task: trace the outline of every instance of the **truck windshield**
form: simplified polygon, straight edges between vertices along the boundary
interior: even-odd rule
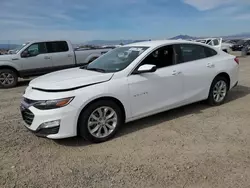
[[[11,53],[16,54],[17,53],[23,48],[29,44],[30,43],[25,43],[21,45],[20,45],[16,48],[12,50],[11,49]]]
[[[120,71],[124,69],[129,65],[147,49],[149,48],[147,47],[141,47],[132,46],[128,47],[120,47],[115,49],[100,57],[85,67],[85,69],[90,70],[102,72],[116,72]]]

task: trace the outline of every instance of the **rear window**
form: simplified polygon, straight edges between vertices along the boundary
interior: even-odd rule
[[[179,50],[177,47],[177,51],[178,63],[182,63],[186,62],[193,61],[206,58],[211,57],[217,54],[217,52],[216,51],[212,49],[201,45],[193,44],[181,44],[177,46],[179,46]]]
[[[46,42],[48,53],[64,52],[67,52],[69,50],[68,45],[66,41],[55,41],[51,42]]]

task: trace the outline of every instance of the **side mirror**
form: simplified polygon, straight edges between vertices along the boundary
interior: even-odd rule
[[[26,51],[24,51],[21,53],[21,57],[26,58],[26,57],[30,57],[30,56],[29,52],[25,50]]]
[[[157,69],[156,65],[149,64],[145,64],[145,65],[140,66],[136,72],[137,74],[144,73],[151,73],[156,71]]]

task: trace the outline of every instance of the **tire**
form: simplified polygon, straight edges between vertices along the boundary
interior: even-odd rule
[[[212,83],[210,88],[209,95],[209,96],[207,100],[208,104],[212,106],[216,106],[220,105],[224,103],[228,93],[229,87],[229,82],[227,78],[226,80],[226,78],[222,76],[219,76],[215,78]],[[222,90],[221,88],[221,95],[219,95],[220,100],[216,100],[219,98],[217,97],[215,97],[215,95],[218,96],[218,93],[217,95],[215,94],[214,96],[214,92],[215,93],[217,89],[215,89],[219,87],[217,86],[220,85],[221,87],[220,83],[225,83],[225,88],[224,86]]]
[[[116,133],[122,124],[123,122],[123,116],[122,112],[120,108],[116,103],[111,100],[100,100],[98,101],[93,103],[86,108],[80,115],[78,123],[78,132],[80,136],[89,141],[94,143],[98,143],[106,141],[112,138]],[[105,108],[111,110],[107,111],[106,120],[96,120],[96,117],[98,119],[102,116],[99,116],[99,111],[98,113],[97,109],[101,109],[103,113]],[[111,125],[109,124],[110,128],[106,126],[105,122],[115,118],[117,119],[116,123],[113,124],[114,128],[113,130],[110,129]],[[108,119],[108,115],[111,115],[111,111],[112,109],[115,113],[115,115]],[[106,127],[109,133],[108,135],[105,135],[105,130],[104,126]],[[91,125],[92,122],[98,122],[99,126],[95,123]],[[92,129],[93,133],[90,132]],[[91,123],[88,122],[91,120]]]
[[[0,87],[3,88],[11,88],[16,86],[18,82],[18,77],[15,71],[14,71],[10,69],[0,69]]]

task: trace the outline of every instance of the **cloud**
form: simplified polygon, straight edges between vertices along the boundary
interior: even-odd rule
[[[234,4],[242,4],[249,3],[249,1],[247,0],[183,0],[183,2],[187,4],[192,6],[201,11],[204,11],[213,9],[217,8],[221,6],[224,6]]]

